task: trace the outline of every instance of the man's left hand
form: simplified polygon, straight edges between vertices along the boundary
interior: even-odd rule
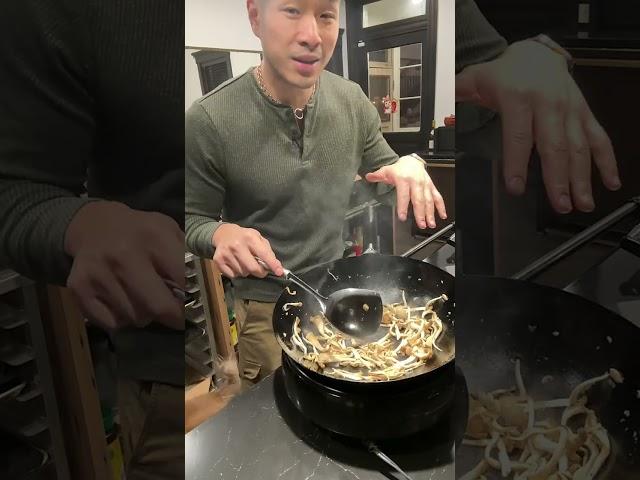
[[[447,218],[445,206],[443,199],[427,172],[424,163],[411,156],[403,156],[395,163],[381,168],[366,175],[365,179],[369,182],[374,183],[380,182],[395,186],[397,194],[397,212],[399,219],[405,222],[410,201],[412,205],[414,217],[419,228],[423,229],[428,226],[435,229],[435,210],[443,220]]]
[[[609,190],[618,190],[621,186],[615,153],[608,135],[596,119],[578,86],[568,71],[565,58],[539,42],[525,40],[510,45],[502,55],[492,61],[469,66],[456,75],[456,102],[468,101],[499,112],[502,116],[503,136],[504,179],[508,192],[518,195],[524,193],[531,154],[534,144],[540,155],[544,183],[552,207],[559,213],[569,213],[575,207],[578,211],[591,212],[595,207],[592,189],[592,163],[597,167],[604,184]]]

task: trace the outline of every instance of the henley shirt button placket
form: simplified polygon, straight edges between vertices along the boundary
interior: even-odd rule
[[[291,147],[294,154],[302,159],[301,137],[300,134],[293,133],[292,138]]]
[[[293,152],[298,156],[300,161],[302,162],[303,152],[302,135],[294,117],[292,112],[291,114],[291,121],[293,122],[293,126],[291,130],[292,148]]]
[[[301,132],[292,109],[287,112],[287,120],[291,126],[290,132],[291,136],[291,146],[292,152],[297,156],[299,160],[302,165],[309,164],[304,159],[304,143],[307,143],[303,138],[303,133]],[[306,131],[305,136],[306,138]]]

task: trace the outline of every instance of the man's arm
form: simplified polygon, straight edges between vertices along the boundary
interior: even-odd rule
[[[190,251],[203,258],[212,258],[214,254],[212,237],[215,232],[222,224],[220,220],[225,194],[225,167],[215,126],[203,108],[199,103],[195,103],[186,111],[185,124],[185,212],[186,244]]]
[[[403,221],[407,219],[408,207],[411,202],[416,223],[420,228],[435,227],[434,207],[438,212],[441,218],[446,218],[446,211],[443,199],[431,180],[426,170],[424,163],[411,156],[405,156],[401,158],[392,150],[382,135],[381,124],[378,112],[362,91],[364,111],[362,117],[365,129],[364,148],[362,163],[358,173],[369,182],[375,183],[386,190],[387,194],[392,191],[389,186],[394,187],[396,192],[396,206],[398,217]],[[379,190],[380,195],[385,192]]]
[[[83,2],[50,0],[0,2],[0,170],[0,263],[39,281],[66,285],[76,297],[81,313],[104,328],[115,329],[125,325],[144,326],[153,321],[178,329],[184,328],[183,306],[172,294],[167,282],[184,285],[183,236],[177,224],[167,216],[151,212],[133,211],[122,203],[82,198],[89,160],[94,154],[94,142],[99,106],[90,91],[90,41]]]
[[[534,40],[526,40],[511,44],[494,59],[469,58],[455,62],[466,66],[456,74],[456,101],[473,103],[500,113],[502,120],[502,137],[503,175],[507,190],[513,194],[522,194],[526,189],[528,165],[534,146],[540,155],[545,188],[552,207],[559,213],[568,213],[575,209],[585,212],[591,212],[595,207],[592,191],[592,164],[596,166],[605,186],[611,190],[618,190],[621,185],[614,151],[608,136],[593,114],[579,88],[569,73],[566,58],[553,48]],[[465,11],[456,13],[456,23],[463,25],[469,23],[481,25],[484,20],[485,27],[470,31],[467,35],[480,34],[490,28],[476,8],[469,8],[467,14],[474,19],[464,18]],[[464,4],[474,4],[468,0]]]
[[[282,266],[276,258],[268,241],[256,230],[221,221],[220,217],[223,209],[225,194],[225,169],[224,156],[214,123],[199,103],[194,103],[186,113],[185,130],[186,171],[185,188],[186,241],[188,249],[200,257],[211,258],[224,275],[230,278],[248,276],[265,277],[268,272],[256,261],[255,257],[261,258],[277,276],[283,274]]]
[[[456,28],[455,38],[456,62],[456,74],[467,66],[492,60],[502,54],[507,47],[507,42],[486,19],[479,9],[474,0],[456,0],[455,8]]]
[[[64,251],[64,236],[68,225],[75,212],[91,200],[80,198],[85,178],[87,159],[91,152],[94,138],[93,101],[86,88],[86,59],[79,46],[84,45],[80,12],[69,10],[69,3],[25,0],[20,2],[0,2],[0,135],[0,257],[0,265],[7,265],[30,277],[44,279],[52,283],[64,284],[71,266],[71,259]]]

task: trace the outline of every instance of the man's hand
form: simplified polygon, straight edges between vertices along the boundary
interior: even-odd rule
[[[436,225],[434,215],[436,209],[441,219],[447,219],[445,205],[443,199],[427,173],[424,164],[417,159],[410,156],[403,156],[395,163],[381,168],[366,175],[365,179],[371,183],[381,182],[395,186],[397,194],[397,214],[402,221],[406,221],[409,202],[413,205],[414,217],[419,228],[423,229],[428,226],[434,229]]]
[[[221,272],[229,278],[253,276],[263,278],[269,273],[256,261],[255,256],[263,260],[273,273],[278,276],[284,275],[283,268],[273,251],[268,240],[261,236],[259,232],[253,229],[245,228],[230,223],[219,226],[213,235],[212,239],[215,250],[213,261]]]
[[[174,329],[184,329],[184,306],[173,294],[166,281],[184,288],[184,234],[171,218],[162,214],[137,211],[117,202],[97,201],[83,206],[72,219],[65,234],[65,252],[73,258],[73,265],[66,284],[77,298],[81,312],[92,321],[107,329],[117,329],[129,325],[143,327],[152,322],[156,322]]]
[[[595,118],[578,87],[570,75],[563,57],[546,46],[534,41],[523,41],[512,44],[497,60],[468,67],[456,76],[456,101],[470,101],[499,112],[502,116],[503,140],[504,177],[508,191],[513,194],[523,194],[527,178],[527,167],[534,143],[541,157],[544,181],[549,199],[554,209],[561,213],[569,213],[573,207],[586,212],[594,209],[591,181],[591,160],[595,163],[605,186],[613,191],[621,187],[615,156],[609,137]]]

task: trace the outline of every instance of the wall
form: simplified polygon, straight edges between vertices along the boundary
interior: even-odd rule
[[[200,82],[196,63],[191,54],[203,48],[208,48],[226,50],[240,50],[257,52],[262,49],[259,40],[251,30],[246,10],[246,3],[241,0],[185,0],[185,46],[190,48],[185,48],[185,111],[194,101],[202,96]],[[245,71],[252,65],[259,63],[259,55],[246,57],[236,52],[231,52],[232,71],[234,75]]]
[[[185,111],[189,108],[193,102],[202,96],[202,92],[199,77],[196,61],[192,56],[192,53],[197,52],[199,49],[185,49]]]
[[[185,9],[185,46],[192,47],[253,51],[261,51],[261,46],[259,40],[251,30],[247,15],[245,2],[241,0],[186,0]],[[348,67],[346,37],[346,13],[345,0],[341,0],[339,26],[345,30],[343,38],[343,70],[346,74]]]
[[[202,96],[202,93],[197,66],[192,54],[200,49],[187,49],[185,51],[185,110],[189,108],[193,102]],[[260,54],[252,52],[230,52],[231,67],[233,76],[237,76],[247,71],[251,67],[260,64]]]
[[[191,47],[204,47],[220,49],[255,51],[261,51],[261,46],[259,40],[253,33],[250,26],[246,10],[246,3],[241,0],[186,0],[185,7],[185,45]]]
[[[185,7],[185,46],[190,48],[185,48],[185,110],[196,100],[202,96],[197,66],[191,54],[203,48],[231,50],[232,73],[235,77],[260,62],[258,53],[247,53],[261,51],[261,46],[259,40],[252,32],[247,15],[245,2],[241,0],[186,0]],[[346,41],[346,13],[345,0],[341,0],[339,26],[345,30],[343,37],[343,74],[348,77],[348,53]]]
[[[186,0],[185,7],[185,46],[192,47],[253,51],[261,51],[260,41],[253,33],[250,26],[246,10],[246,3],[242,0]],[[345,0],[340,1],[340,28],[346,29],[346,13]],[[343,48],[344,65],[346,68],[346,44]]]
[[[256,66],[260,64],[260,54],[252,52],[230,52],[230,58],[232,70],[232,74],[234,77],[242,74],[246,72],[250,67]]]
[[[445,116],[455,113],[455,0],[439,0],[438,5],[438,29],[436,59],[436,76],[434,118],[436,122],[436,126],[443,126]]]

